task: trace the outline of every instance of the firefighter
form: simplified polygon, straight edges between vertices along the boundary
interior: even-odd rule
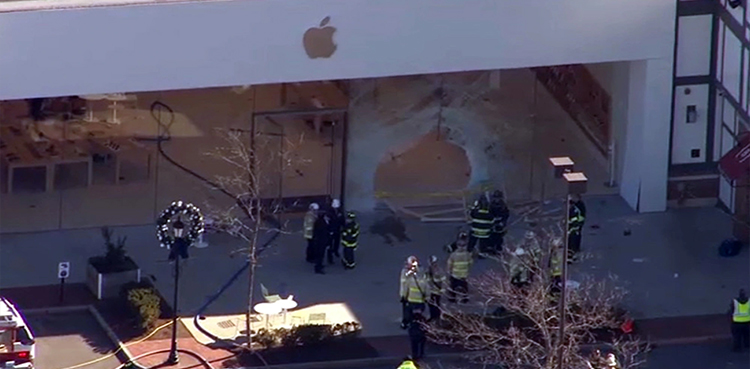
[[[412,352],[412,358],[416,360],[421,360],[424,356],[426,341],[426,336],[424,326],[425,318],[422,310],[417,309],[412,313],[412,318],[409,324],[408,331]]]
[[[561,291],[562,281],[563,245],[562,239],[556,238],[552,242],[551,246],[549,263],[550,273],[552,285],[551,289],[553,293],[558,293]]]
[[[744,289],[741,289],[737,298],[733,300],[730,307],[730,311],[732,318],[732,323],[731,330],[733,341],[733,351],[741,351],[742,348],[750,348],[750,302],[748,301],[748,297]]]
[[[402,317],[401,328],[405,330],[408,326],[408,319],[410,314],[409,310],[409,306],[404,296],[406,295],[406,291],[405,291],[407,279],[409,277],[409,273],[418,269],[418,259],[412,255],[407,258],[404,266],[401,271],[400,276],[400,292],[399,290],[400,301],[402,305]]]
[[[397,369],[419,369],[416,365],[414,360],[410,357],[405,357],[402,362]]]
[[[345,221],[345,216],[341,208],[340,200],[336,199],[333,199],[330,207],[328,210],[328,214],[330,218],[331,222],[330,221],[331,244],[327,252],[328,264],[334,264],[333,257],[340,257],[340,248],[341,234]]]
[[[430,317],[429,316],[429,321],[439,321],[441,312],[440,308],[441,304],[441,298],[444,291],[445,283],[445,276],[439,266],[437,256],[434,255],[430,257],[430,263],[426,275],[428,285],[429,293],[428,305]]]
[[[585,220],[586,212],[586,207],[582,200],[580,195],[575,195],[575,197],[569,197],[568,232],[568,251],[569,263],[576,258],[581,250],[582,232]]]
[[[345,269],[352,269],[356,266],[354,253],[357,247],[360,228],[356,220],[356,214],[350,211],[346,213],[346,218],[341,235],[341,243],[343,246],[343,254],[342,263]]]
[[[460,302],[464,303],[468,302],[468,284],[467,280],[473,261],[472,254],[468,251],[465,243],[459,243],[456,250],[449,256],[447,263],[447,271],[449,274],[449,282],[448,301],[453,303],[457,301],[457,295]]]
[[[521,288],[528,284],[530,278],[529,273],[529,269],[527,264],[528,256],[524,248],[518,247],[513,253],[510,260],[509,270],[512,284],[517,287]]]
[[[504,198],[504,195],[502,191],[497,190],[493,193],[490,205],[490,212],[493,216],[493,225],[491,230],[489,242],[490,246],[489,252],[497,254],[501,252],[504,242],[504,238],[507,232],[507,223],[510,213]]]
[[[464,246],[468,248],[469,238],[469,234],[465,231],[460,231],[458,234],[456,241],[452,242],[452,243],[445,246],[445,249],[449,254],[454,252],[454,251],[458,249],[459,245],[463,244]]]
[[[589,360],[588,359],[588,364],[589,368],[594,369],[605,369],[607,364],[605,359],[602,355],[600,350],[599,349],[595,349],[592,354]]]
[[[313,256],[314,244],[313,232],[314,228],[318,215],[319,206],[316,202],[309,205],[309,209],[305,215],[304,220],[304,231],[303,235],[307,242],[306,255],[306,261],[312,263],[315,261]]]
[[[412,319],[413,312],[416,310],[424,311],[427,298],[427,286],[423,277],[419,271],[418,264],[415,257],[414,261],[409,269],[404,274],[404,279],[401,288],[401,301],[406,304],[405,315],[402,320],[402,327],[407,328]]]
[[[482,195],[475,203],[470,213],[471,236],[468,247],[468,252],[473,252],[476,248],[478,252],[482,253],[487,252],[490,232],[494,222],[494,218],[490,211],[488,202],[486,196]]]
[[[606,360],[606,368],[609,369],[621,369],[621,367],[614,353],[608,353]]]

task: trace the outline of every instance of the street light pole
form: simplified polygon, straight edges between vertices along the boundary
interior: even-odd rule
[[[586,192],[587,179],[583,173],[579,172],[573,172],[574,162],[568,157],[555,157],[548,159],[555,169],[554,174],[555,178],[564,178],[567,184],[566,188],[564,220],[564,240],[561,260],[562,264],[560,293],[559,312],[558,361],[558,369],[564,369],[564,351],[566,316],[566,303],[568,272],[570,221],[571,199],[571,194],[579,195]]]
[[[179,256],[174,259],[174,279],[173,308],[172,331],[171,346],[167,362],[167,364],[172,365],[179,363],[179,358],[177,350],[177,338],[178,300],[180,263],[180,258]]]
[[[563,359],[564,357],[564,341],[566,318],[566,294],[568,261],[569,243],[570,222],[569,219],[571,197],[568,189],[566,191],[565,212],[564,216],[565,222],[564,244],[562,258],[562,277],[560,290],[561,292],[559,307],[560,324],[559,329],[558,366],[559,364],[559,369],[564,369]]]
[[[179,358],[177,350],[177,333],[179,278],[180,276],[180,260],[184,255],[182,248],[186,247],[184,236],[184,228],[186,227],[179,216],[173,224],[174,241],[170,255],[170,259],[172,259],[174,263],[174,287],[172,308],[173,312],[172,325],[172,335],[170,352],[166,363],[173,366],[179,362]]]

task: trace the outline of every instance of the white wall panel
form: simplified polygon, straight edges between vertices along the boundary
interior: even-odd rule
[[[714,150],[713,157],[714,161],[718,161],[721,156],[721,131],[723,116],[723,109],[725,98],[717,93],[715,97],[716,99],[715,111],[714,128]]]
[[[732,187],[731,183],[722,176],[720,178],[719,198],[726,207],[730,209],[731,212],[734,212],[734,200],[733,202],[734,194],[734,190]]]
[[[713,15],[707,15],[680,17],[678,23],[676,74],[677,77],[687,76],[706,75],[710,74],[711,40],[711,34]]]
[[[672,130],[672,164],[676,164],[697,163],[705,161],[706,154],[705,149],[707,136],[708,114],[709,85],[694,85],[692,86],[680,86],[675,89],[675,101],[674,120]],[[687,121],[688,117],[687,110],[689,106],[696,106],[696,121],[689,123]],[[693,150],[698,150],[699,155],[693,158]]]
[[[734,98],[735,100],[740,101],[740,82],[742,46],[741,42],[731,31],[727,30],[725,36],[725,44],[723,60],[723,73],[722,84]]]
[[[255,0],[211,1],[0,13],[0,99],[126,91],[141,91],[317,80],[346,79],[477,70],[485,70],[566,64],[673,58],[676,4],[675,0],[460,0]],[[329,58],[308,59],[302,44],[303,34],[327,17],[337,30],[333,36],[338,50]]]
[[[736,111],[733,105],[726,99],[724,99],[723,106],[723,116],[722,121],[731,131],[733,133],[735,132],[736,116]]]
[[[742,101],[740,101],[741,108],[747,111],[748,99],[748,83],[747,83],[750,71],[750,52],[747,48],[743,47],[743,72],[741,81]]]
[[[626,134],[622,182],[620,188],[620,194],[631,206],[642,212],[662,211],[666,209],[666,201],[669,160],[669,147],[663,144],[669,140],[671,130],[670,123],[671,105],[673,90],[671,86],[673,67],[673,60],[663,59],[631,62],[628,107],[628,123],[626,129]]]
[[[718,33],[717,49],[716,70],[716,77],[719,82],[723,81],[723,55],[725,46],[724,41],[724,36],[726,32],[726,26],[720,18],[719,22]]]
[[[727,0],[722,0],[726,9],[739,24],[742,25],[743,23],[744,16],[743,12],[743,8],[742,6],[736,7],[738,8],[733,8],[729,6]]]

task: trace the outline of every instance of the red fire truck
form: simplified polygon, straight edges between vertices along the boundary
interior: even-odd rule
[[[0,297],[0,368],[27,369],[34,369],[33,365],[35,354],[35,342],[34,337],[23,317],[12,303],[4,297]]]

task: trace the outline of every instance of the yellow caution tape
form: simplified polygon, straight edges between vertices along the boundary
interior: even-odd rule
[[[441,197],[459,197],[469,195],[473,195],[493,189],[490,185],[485,184],[480,186],[479,188],[443,192],[421,193],[400,193],[381,191],[375,191],[375,197],[379,199],[384,198],[418,198]]]
[[[112,353],[102,357],[86,362],[72,366],[67,367],[62,369],[75,369],[94,364],[105,360],[110,358],[114,356],[119,352],[125,347],[140,343],[146,340],[154,335],[159,331],[164,328],[172,324],[172,321],[170,321],[153,330],[153,331],[143,338],[137,341],[124,345],[120,346],[117,350]]]

